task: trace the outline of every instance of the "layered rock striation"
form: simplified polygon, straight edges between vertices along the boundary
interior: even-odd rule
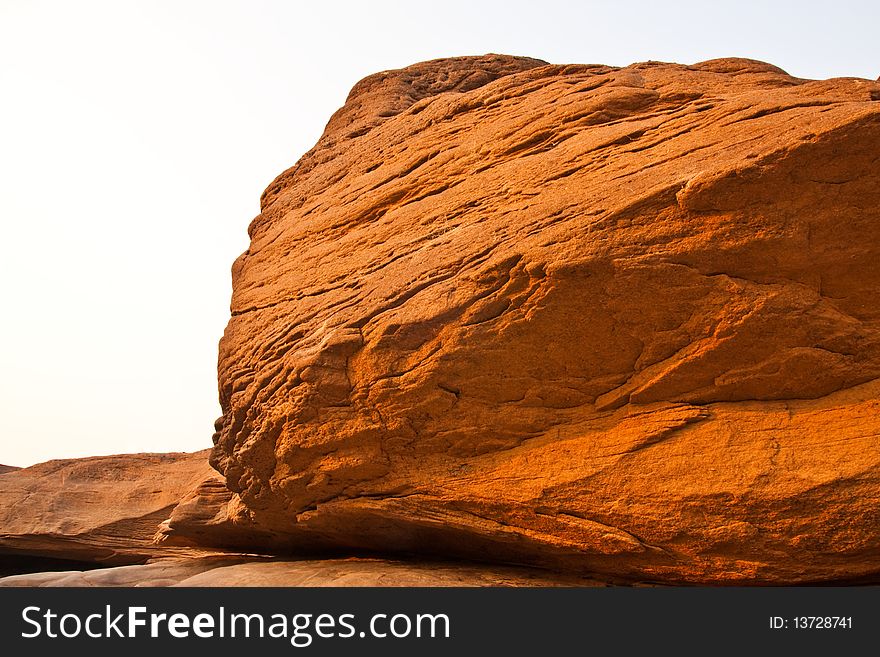
[[[226,477],[191,495],[166,524],[165,539],[292,550],[356,550],[443,555],[531,564],[649,581],[709,583],[855,581],[880,571],[880,83],[861,79],[803,80],[756,60],[722,59],[689,66],[651,62],[629,66],[551,65],[533,59],[491,56],[433,61],[372,76],[357,84],[314,148],[269,186],[250,229],[251,245],[233,265],[232,316],[220,346],[219,383],[223,412],[210,462]]]
[[[11,468],[6,472],[0,472],[0,574],[54,567],[95,564],[114,565],[136,563],[164,553],[153,544],[160,523],[168,518],[184,496],[215,475],[207,463],[207,451],[192,453],[119,455],[50,461],[27,468]]]
[[[209,520],[192,514],[193,500],[202,500],[201,509],[226,503],[231,497],[208,464],[207,451],[188,454],[131,454],[51,461],[23,469],[10,468],[0,476],[0,587],[312,586],[603,586],[606,582],[580,576],[530,568],[421,559],[414,561],[357,558],[308,560],[271,557],[261,545],[249,554],[213,548],[198,531],[180,546],[169,540],[155,542],[157,531],[166,537],[170,518],[186,517],[189,523]]]

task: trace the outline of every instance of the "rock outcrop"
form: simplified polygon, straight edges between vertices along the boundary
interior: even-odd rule
[[[136,563],[161,554],[153,544],[160,522],[167,519],[182,498],[206,480],[216,475],[207,464],[207,451],[193,453],[159,454],[135,454],[52,461],[0,474],[0,573],[22,570],[38,570],[59,560],[112,565]]]
[[[846,581],[878,575],[880,563],[880,83],[860,79],[802,80],[762,62],[728,58],[689,66],[651,62],[622,67],[547,64],[533,59],[492,56],[434,61],[369,77],[356,86],[315,147],[269,186],[250,229],[251,245],[233,266],[232,316],[220,346],[219,383],[223,410],[211,460],[235,495],[227,500],[216,486],[190,498],[165,531],[169,541],[207,541],[295,550],[337,549],[447,555],[535,564],[651,581],[712,583]]]

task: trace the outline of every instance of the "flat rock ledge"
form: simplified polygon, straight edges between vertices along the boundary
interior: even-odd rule
[[[410,562],[377,559],[257,560],[252,557],[205,557],[186,559],[168,559],[142,565],[123,566],[96,570],[34,573],[0,578],[0,587],[150,587],[165,586],[188,587],[507,587],[605,586],[602,582],[570,575],[552,573],[534,569],[462,563]]]

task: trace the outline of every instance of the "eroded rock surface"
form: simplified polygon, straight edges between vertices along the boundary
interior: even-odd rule
[[[232,316],[220,348],[219,381],[223,413],[211,459],[234,494],[229,500],[217,485],[191,497],[166,528],[169,542],[191,540],[300,550],[357,549],[441,554],[546,565],[644,580],[682,582],[794,582],[871,577],[880,567],[880,83],[860,79],[802,80],[761,62],[729,58],[689,66],[649,62],[630,66],[550,65],[531,59],[490,56],[430,62],[369,77],[357,85],[316,146],[265,190],[261,213],[250,225],[251,246],[233,265]]]
[[[133,454],[52,461],[0,474],[0,571],[15,570],[13,562],[23,559],[37,560],[35,567],[39,568],[41,558],[114,564],[133,563],[160,553],[152,543],[160,523],[167,519],[180,500],[208,478],[216,475],[207,464],[207,451],[192,453],[154,454]]]

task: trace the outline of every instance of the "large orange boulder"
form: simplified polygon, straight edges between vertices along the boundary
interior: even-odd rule
[[[233,265],[232,316],[220,347],[219,380],[223,414],[211,460],[235,495],[189,500],[190,512],[172,516],[168,536],[211,535],[220,542],[299,550],[376,550],[510,561],[643,580],[710,583],[856,581],[880,571],[880,83],[861,79],[803,80],[756,60],[724,59],[689,66],[651,62],[629,66],[551,65],[532,59],[492,56],[432,61],[360,81],[314,148],[265,190],[261,213],[250,225],[251,246]]]

